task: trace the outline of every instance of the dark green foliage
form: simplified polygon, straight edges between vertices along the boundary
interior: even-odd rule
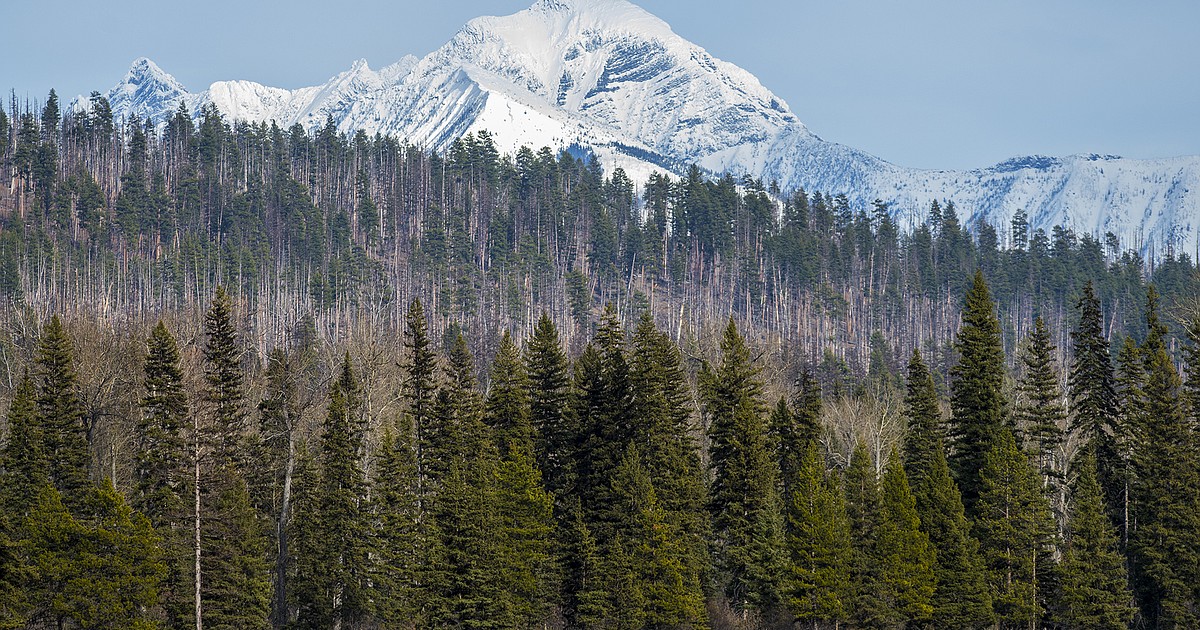
[[[1036,469],[1017,445],[1010,431],[1002,429],[998,439],[986,456],[980,475],[981,488],[973,530],[980,543],[980,551],[988,571],[994,609],[1002,627],[1036,627],[1049,608],[1043,595],[1044,584],[1050,578],[1053,561],[1051,557],[1056,530],[1047,500],[1041,492],[1041,481]]]
[[[788,509],[787,551],[789,562],[783,584],[783,591],[788,610],[797,620],[813,627],[828,624],[836,624],[849,619],[853,611],[854,588],[850,578],[855,556],[842,488],[836,475],[827,474],[816,444],[810,444],[806,449],[800,463]]]
[[[702,399],[705,413],[709,416],[710,461],[713,477],[709,498],[709,506],[714,533],[714,560],[719,583],[735,608],[753,608],[766,612],[780,601],[778,581],[783,560],[783,534],[780,501],[776,484],[777,467],[771,456],[769,435],[758,368],[753,365],[749,351],[732,318],[726,327],[721,345],[722,361],[715,369],[705,366],[701,374]]]
[[[985,570],[978,552],[978,543],[972,538],[959,491],[951,477],[938,424],[939,412],[932,378],[918,353],[914,352],[908,371],[906,404],[909,421],[909,432],[905,443],[904,464],[922,531],[926,533],[935,555],[933,567],[937,584],[932,599],[932,622],[935,627],[982,628],[993,624],[992,601],[987,585]]]
[[[3,467],[2,484],[0,488],[0,503],[4,510],[4,517],[0,522],[5,533],[11,534],[18,528],[20,519],[28,515],[42,487],[49,482],[43,444],[42,428],[38,420],[34,386],[27,373],[19,383],[8,411],[6,420],[8,432],[0,463]]]
[[[1143,621],[1155,627],[1172,628],[1195,627],[1200,621],[1197,608],[1197,568],[1200,564],[1200,496],[1196,491],[1200,484],[1195,434],[1189,428],[1180,395],[1180,379],[1162,343],[1153,342],[1154,321],[1148,317],[1152,335],[1144,348],[1147,370],[1144,391],[1144,407],[1139,415],[1133,460],[1134,480],[1132,490],[1135,528],[1129,542],[1134,587],[1138,595]]]
[[[995,305],[981,272],[977,271],[973,283],[964,300],[962,325],[954,344],[961,358],[951,371],[952,382],[950,438],[951,454],[949,463],[961,490],[968,514],[975,514],[974,505],[982,489],[979,476],[986,457],[1007,423],[1007,401],[1002,390],[1005,370],[1003,349]]]
[[[877,578],[872,599],[875,604],[874,614],[867,620],[877,626],[900,627],[931,619],[934,609],[932,602],[935,588],[934,551],[925,532],[921,530],[917,507],[898,454],[893,452],[886,468],[881,484],[881,511],[872,554],[873,570]]]
[[[415,451],[410,434],[402,424],[400,431],[387,430],[379,448],[371,514],[371,544],[378,555],[372,565],[371,581],[375,598],[376,616],[387,626],[420,619],[418,576],[424,559],[422,554],[426,541],[419,504],[420,500]]]
[[[500,345],[490,371],[491,376],[485,407],[485,421],[494,433],[497,446],[503,455],[518,451],[531,459],[534,449],[533,428],[530,417],[529,384],[524,365],[521,361],[520,354],[509,333],[505,331],[501,338]]]
[[[370,552],[366,515],[364,509],[367,494],[364,475],[359,464],[359,447],[347,397],[343,392],[343,382],[354,383],[354,376],[347,363],[342,377],[331,386],[328,413],[322,437],[316,488],[306,491],[310,499],[302,507],[307,526],[296,529],[293,536],[299,551],[296,574],[291,581],[299,602],[297,623],[303,627],[351,626],[364,620],[368,614],[369,599],[368,556]]]
[[[162,586],[162,598],[170,623],[181,624],[187,620],[195,596],[192,586],[192,543],[190,495],[192,454],[188,452],[185,435],[189,412],[184,386],[177,343],[161,320],[151,332],[144,368],[144,394],[140,401],[142,411],[136,434],[137,450],[132,506],[149,519],[161,540],[167,574]]]
[[[854,616],[860,623],[869,624],[885,615],[885,603],[878,599],[879,591],[880,567],[874,554],[878,543],[877,536],[881,521],[881,513],[879,481],[876,475],[874,465],[864,443],[857,441],[843,479],[846,513],[849,524],[853,551],[850,569],[850,577],[853,594],[851,608]]]
[[[415,299],[410,305],[405,318],[404,346],[407,353],[403,362],[406,372],[402,393],[407,404],[408,420],[411,424],[416,450],[416,461],[418,480],[423,489],[428,464],[426,452],[429,445],[428,426],[432,413],[437,384],[436,379],[437,356],[427,332],[428,326],[421,302]]]
[[[27,618],[30,622],[63,626],[68,622],[86,628],[156,628],[148,613],[158,600],[157,588],[165,572],[154,529],[145,517],[132,511],[111,485],[89,489],[84,507],[75,516],[69,512],[57,490],[45,485],[37,496],[35,507],[25,522],[27,537],[24,546],[30,569]]]
[[[1095,456],[1091,449],[1087,449],[1075,460],[1073,468],[1074,478],[1071,495],[1072,504],[1061,565],[1061,623],[1068,629],[1102,628],[1116,630],[1128,627],[1134,613],[1124,560],[1119,551],[1116,531],[1106,515],[1100,486],[1097,480]]]
[[[1051,504],[1060,523],[1065,521],[1065,463],[1062,459],[1061,450],[1067,415],[1059,382],[1059,370],[1053,355],[1056,349],[1050,341],[1050,334],[1042,318],[1038,317],[1028,338],[1025,350],[1021,357],[1023,373],[1017,387],[1021,395],[1017,411],[1020,429],[1026,440],[1026,448],[1033,453],[1035,462],[1042,477],[1043,490],[1051,500]]]
[[[242,351],[233,321],[232,302],[223,287],[218,287],[205,320],[206,345],[204,349],[205,365],[205,379],[208,386],[206,399],[212,410],[212,424],[208,431],[207,441],[212,450],[213,461],[219,466],[237,463],[245,415],[243,407],[244,399],[244,376],[241,363]]]
[[[525,348],[524,363],[528,377],[530,412],[530,419],[535,436],[535,458],[545,477],[547,488],[556,494],[565,487],[568,462],[570,435],[564,421],[564,411],[567,403],[569,379],[568,362],[560,344],[557,331],[552,321],[544,313],[540,318]]]
[[[809,444],[815,443],[821,433],[820,418],[822,403],[820,386],[812,375],[811,370],[805,369],[797,381],[797,389],[794,399],[794,406],[789,406],[786,400],[780,399],[772,411],[770,418],[770,425],[775,451],[775,457],[780,473],[781,497],[791,496],[791,484],[797,473],[800,460],[806,451]]]
[[[89,487],[89,466],[90,460],[83,408],[78,396],[78,378],[74,369],[73,347],[58,317],[54,316],[45,326],[39,340],[35,368],[37,392],[38,422],[43,455],[50,483],[60,492],[69,507],[76,507]]]
[[[201,554],[203,626],[211,629],[267,628],[271,589],[266,554],[267,543],[254,509],[250,503],[246,484],[233,468],[225,467],[215,472],[204,501],[202,528]]]
[[[512,450],[499,464],[496,474],[495,516],[497,520],[498,555],[494,569],[499,591],[495,621],[507,627],[534,627],[546,621],[555,598],[557,582],[553,552],[554,533],[553,498],[543,487],[540,472],[535,468],[530,454],[523,449]]]

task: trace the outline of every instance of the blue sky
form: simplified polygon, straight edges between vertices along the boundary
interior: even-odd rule
[[[1108,0],[908,0],[775,0],[642,0],[639,5],[670,23],[676,32],[756,75],[817,134],[905,166],[972,169],[1024,154],[1105,153],[1147,158],[1200,153],[1200,3],[1180,0],[1137,3]],[[14,88],[19,98],[42,99],[52,86],[65,98],[116,84],[134,58],[148,55],[190,89],[199,91],[218,79],[245,79],[291,88],[320,83],[362,57],[378,68],[411,53],[421,57],[445,42],[467,20],[477,15],[513,13],[533,0],[386,1],[224,0],[182,3],[157,0],[65,0],[52,5],[23,1],[5,6],[5,54],[0,55],[0,89]]]

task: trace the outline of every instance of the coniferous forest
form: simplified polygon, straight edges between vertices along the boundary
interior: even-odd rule
[[[618,168],[606,174],[584,148],[499,155],[488,133],[470,134],[441,154],[391,138],[229,122],[213,108],[162,122],[116,121],[99,93],[86,113],[62,107],[53,91],[43,103],[10,102],[0,113],[0,396],[6,404],[0,443],[0,628],[221,628],[564,627],[575,628],[1192,628],[1200,625],[1200,286],[1186,253],[1147,260],[1111,235],[1076,234],[1069,226],[1035,226],[1021,213],[1007,226],[987,226],[945,199],[915,225],[899,225],[885,203],[856,209],[837,191],[780,191],[774,184],[699,171],[634,182]]]

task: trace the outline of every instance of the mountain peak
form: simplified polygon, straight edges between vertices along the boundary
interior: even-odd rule
[[[144,85],[148,83],[160,83],[181,91],[186,91],[184,87],[171,75],[163,70],[154,62],[146,57],[139,57],[133,61],[124,79],[124,83],[134,85]]]

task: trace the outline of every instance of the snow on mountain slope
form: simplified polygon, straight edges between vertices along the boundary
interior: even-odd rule
[[[801,188],[847,194],[856,205],[883,198],[905,226],[922,220],[932,199],[952,199],[969,222],[982,219],[1003,228],[1018,210],[1028,211],[1034,228],[1063,224],[1098,236],[1112,230],[1126,245],[1161,254],[1168,243],[1180,252],[1196,252],[1200,207],[1200,157],[1139,161],[1113,157],[1019,158],[985,169],[960,172],[906,169],[852,148],[820,139],[802,124],[784,102],[743,69],[720,60],[674,33],[666,23],[625,0],[538,0],[528,9],[509,16],[474,18],[438,50],[419,60],[409,56],[377,73],[362,60],[323,85],[289,91],[244,81],[219,82],[194,95],[147,59],[136,60],[123,82],[107,93],[116,115],[164,120],[183,102],[194,112],[210,102],[231,118],[317,128],[331,116],[341,131],[391,134],[439,151],[465,133],[488,130],[503,153],[524,145],[562,147],[578,144],[592,147],[607,167],[621,166],[638,182],[655,170],[675,170],[694,162],[714,173],[750,174],[788,189]]]

